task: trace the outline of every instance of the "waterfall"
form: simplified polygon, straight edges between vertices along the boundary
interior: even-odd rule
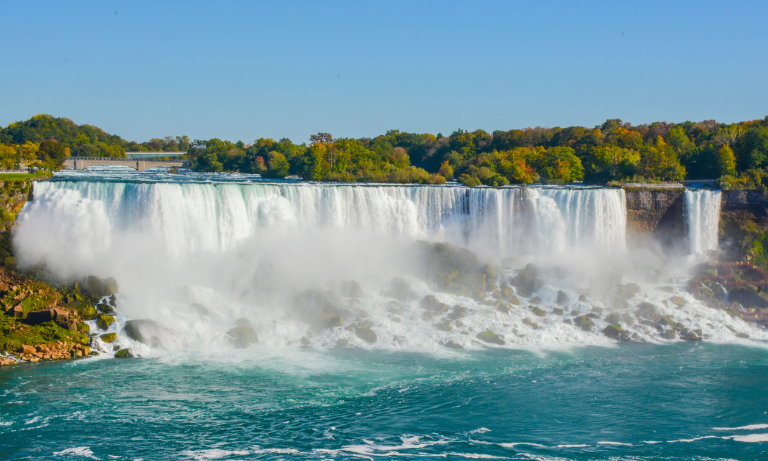
[[[690,253],[695,254],[718,249],[718,238],[721,200],[721,191],[709,190],[685,190],[685,213]]]
[[[480,188],[420,186],[376,186],[264,183],[230,184],[130,183],[78,181],[39,182],[35,186],[35,201],[30,203],[20,218],[21,224],[35,215],[36,209],[70,207],[83,201],[100,209],[104,222],[94,222],[93,226],[105,228],[98,238],[108,238],[115,232],[152,234],[160,237],[169,254],[178,256],[206,252],[222,252],[267,228],[331,229],[419,239],[448,241],[493,258],[519,254],[547,255],[571,247],[591,245],[610,252],[624,249],[626,214],[624,193],[622,189],[533,187],[521,188]]]

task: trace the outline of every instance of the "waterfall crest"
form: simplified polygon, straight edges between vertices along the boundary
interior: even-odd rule
[[[42,182],[35,185],[36,199],[21,216],[22,225],[38,208],[52,206],[51,201],[67,207],[62,194],[75,194],[70,200],[88,202],[90,207],[100,208],[106,223],[93,224],[108,227],[110,231],[151,233],[161,237],[168,252],[173,256],[189,255],[200,251],[218,252],[230,249],[245,238],[257,235],[264,228],[331,229],[420,239],[449,241],[495,259],[518,254],[546,255],[570,247],[592,245],[609,252],[624,250],[626,210],[623,190],[602,188],[558,188],[540,187],[492,189],[488,188],[407,186],[370,186],[303,184],[221,184],[123,183],[79,181]]]

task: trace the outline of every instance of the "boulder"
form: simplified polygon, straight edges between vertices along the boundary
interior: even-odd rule
[[[252,344],[256,344],[259,340],[256,331],[249,325],[241,324],[229,330],[226,335],[231,340],[234,347],[238,349],[243,349],[248,347]]]
[[[636,315],[644,318],[650,320],[657,322],[660,318],[660,316],[658,308],[652,304],[647,302],[641,302],[637,307]]]
[[[203,305],[199,303],[192,303],[191,306],[200,317],[204,317],[209,316],[209,310]]]
[[[362,297],[364,293],[360,285],[357,281],[352,280],[348,281],[344,281],[340,283],[339,288],[341,294],[346,297],[353,298],[357,298]]]
[[[525,318],[522,323],[530,327],[535,330],[539,330],[541,327],[530,319],[529,318]]]
[[[619,324],[621,317],[618,313],[612,313],[608,315],[607,315],[605,319],[607,323],[612,324]]]
[[[579,302],[587,302],[587,300],[586,296],[582,294],[582,295],[579,296],[578,299]]]
[[[114,308],[108,304],[106,303],[101,303],[96,306],[97,310],[104,314],[110,315],[114,314]]]
[[[448,322],[442,322],[444,323],[436,324],[435,327],[439,330],[448,332],[453,330],[453,329],[449,324]]]
[[[108,329],[111,324],[114,323],[114,318],[109,315],[103,314],[99,316],[98,316],[96,321],[97,325],[100,329],[104,330]]]
[[[117,339],[117,337],[116,333],[106,333],[108,334],[104,334],[100,335],[100,339],[104,342],[107,343],[111,343]]]
[[[547,315],[546,312],[537,306],[532,305],[528,307],[534,314],[535,315],[539,317],[544,317]]]
[[[538,296],[534,296],[529,299],[529,302],[533,304],[541,304],[543,300],[539,297]]]
[[[702,332],[700,329],[690,330],[684,329],[680,331],[680,336],[683,340],[690,341],[701,341],[703,338]]]
[[[506,344],[503,338],[499,336],[495,333],[489,330],[485,330],[477,334],[477,339],[490,344],[502,345]]]
[[[125,323],[123,330],[129,338],[152,347],[161,347],[163,344],[163,339],[168,336],[173,334],[171,330],[159,325],[152,320],[144,319],[138,319],[136,320],[130,320]]]
[[[624,293],[626,298],[628,299],[633,297],[641,292],[641,288],[638,284],[630,282],[625,285],[624,286]]]
[[[594,326],[592,319],[587,316],[583,315],[573,319],[575,325],[582,329],[584,331],[591,331]]]
[[[732,288],[728,293],[728,297],[729,301],[734,301],[739,303],[746,308],[757,308],[761,309],[768,308],[768,297],[754,286],[749,285],[745,286],[739,286]]]
[[[469,311],[467,307],[460,305],[455,305],[452,310],[448,316],[448,319],[452,320],[456,320],[464,317],[468,315]]]
[[[355,330],[355,335],[362,340],[370,344],[374,344],[377,340],[377,336],[375,332],[370,328],[364,327],[360,327]]]
[[[19,353],[24,354],[35,354],[37,351],[35,347],[34,346],[26,345],[22,345],[18,350]]]
[[[54,309],[48,309],[46,310],[32,311],[27,314],[26,318],[24,318],[23,323],[30,325],[38,325],[47,322],[51,321],[55,321],[56,318]]]
[[[612,339],[618,340],[620,339],[622,330],[620,325],[616,324],[610,324],[601,332],[606,336]]]
[[[114,357],[117,358],[130,358],[134,357],[132,353],[127,349],[120,349],[115,353]]]
[[[451,340],[443,344],[444,346],[445,347],[455,349],[463,349],[463,346]]]
[[[500,312],[505,314],[509,314],[511,311],[511,309],[507,306],[502,304],[495,307]]]
[[[560,290],[557,293],[557,301],[556,301],[558,305],[563,305],[567,304],[570,300],[568,296],[564,291]]]
[[[439,313],[446,312],[448,309],[448,305],[439,301],[434,295],[426,295],[420,302],[420,306],[424,309],[432,312]]]
[[[564,314],[564,309],[560,308],[553,308],[553,313],[554,315],[563,316]]]
[[[673,304],[679,308],[683,307],[686,303],[685,299],[679,296],[672,296],[669,301]]]
[[[103,278],[95,276],[89,276],[82,280],[79,286],[80,290],[87,294],[91,295],[98,298],[106,296],[110,296],[118,292],[118,285],[115,279],[111,277]]]
[[[352,314],[339,307],[340,300],[334,293],[316,289],[304,291],[295,297],[293,307],[294,313],[309,324],[313,329],[318,331],[343,325],[342,314]]]
[[[408,282],[401,278],[395,277],[390,283],[391,288],[384,293],[384,296],[390,297],[402,301],[407,301],[410,297],[411,291],[411,287]]]
[[[517,297],[513,296],[509,299],[509,304],[518,306],[521,304],[519,299]]]
[[[504,298],[512,298],[514,295],[514,291],[512,287],[509,285],[506,284],[502,285],[500,289],[501,293]]]
[[[343,347],[347,347],[349,344],[349,340],[341,338],[336,340],[336,347],[343,348]]]
[[[517,288],[519,293],[525,297],[530,297],[540,289],[544,284],[543,280],[538,278],[539,270],[535,265],[529,263],[526,267],[519,272],[509,283]]]
[[[676,336],[675,331],[674,329],[668,328],[670,329],[666,329],[663,333],[663,337],[666,339],[675,339]]]

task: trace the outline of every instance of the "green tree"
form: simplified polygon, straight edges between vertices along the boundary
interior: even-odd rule
[[[289,163],[284,155],[278,152],[270,152],[268,156],[268,168],[263,175],[268,178],[276,178],[281,179],[286,177],[289,173],[290,167]]]

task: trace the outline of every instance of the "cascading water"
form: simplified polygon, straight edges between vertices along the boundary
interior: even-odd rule
[[[670,302],[669,283],[677,284],[674,273],[664,274],[664,261],[625,249],[626,207],[622,189],[578,187],[474,188],[446,186],[337,185],[304,183],[228,182],[185,182],[181,177],[150,182],[60,179],[35,184],[34,198],[21,212],[14,245],[21,266],[45,264],[48,272],[69,280],[89,275],[113,276],[120,282],[120,318],[111,330],[119,334],[126,318],[150,318],[176,331],[159,342],[164,349],[227,347],[224,333],[242,318],[257,330],[262,348],[296,344],[312,321],[296,313],[296,298],[307,290],[322,289],[343,319],[343,328],[325,329],[301,340],[325,348],[340,342],[358,347],[431,351],[443,350],[446,343],[474,349],[488,345],[477,340],[480,331],[494,331],[507,346],[550,348],[612,343],[601,332],[608,324],[628,322],[626,339],[660,341],[659,331],[642,324],[635,308],[642,300],[660,307],[649,316],[669,315],[699,334],[734,337],[719,312],[705,307],[676,285],[677,305]],[[481,293],[445,289],[421,272],[417,241],[445,242],[471,250],[484,262],[503,264],[497,274],[492,270]],[[530,290],[510,294],[507,284],[529,261],[539,266],[542,281]],[[448,307],[459,306],[457,313],[424,314],[422,300],[429,296]],[[709,206],[701,205],[688,212],[700,228],[711,229]],[[358,281],[362,290],[352,299],[339,288],[341,281]],[[400,295],[390,294],[393,277],[406,278],[411,287]],[[616,295],[617,283],[629,282],[643,293]],[[191,302],[205,305],[211,314],[203,318],[189,309]],[[373,341],[355,335],[362,324],[376,333]],[[122,336],[122,344],[148,354],[145,347]],[[660,274],[668,278],[663,291],[653,287]],[[575,326],[579,315],[589,328]],[[714,203],[714,196],[694,203]],[[687,308],[677,309],[682,298]]]
[[[711,190],[696,190],[686,189],[685,194],[685,212],[690,254],[697,254],[712,250],[716,250],[718,245],[718,238],[721,200],[721,191]]]

